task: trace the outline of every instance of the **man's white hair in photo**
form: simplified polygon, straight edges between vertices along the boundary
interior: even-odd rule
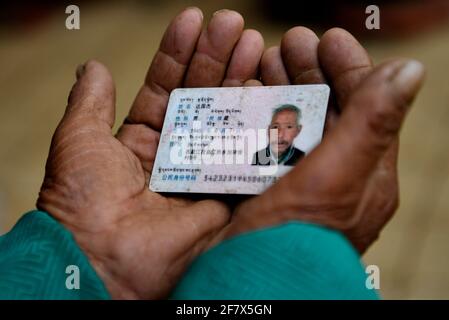
[[[297,116],[297,124],[299,127],[302,116],[302,113],[300,109],[296,106],[292,104],[284,104],[278,107],[273,110],[272,119],[279,113],[286,110],[295,112]]]

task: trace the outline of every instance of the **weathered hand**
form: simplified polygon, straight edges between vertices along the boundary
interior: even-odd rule
[[[115,92],[112,77],[106,68],[98,62],[90,61],[77,70],[77,81],[72,89],[66,111],[53,137],[46,168],[46,172],[37,203],[38,208],[47,211],[69,229],[114,298],[161,298],[167,295],[191,260],[207,247],[210,240],[229,220],[230,210],[224,203],[213,200],[194,201],[178,198],[168,198],[149,191],[147,183],[151,171],[170,91],[178,87],[238,86],[255,77],[263,50],[263,38],[254,30],[243,30],[243,19],[238,13],[231,11],[220,11],[213,16],[206,30],[202,30],[203,13],[195,7],[181,12],[169,25],[147,74],[145,81],[134,102],[127,119],[115,138],[110,131],[114,122]]]
[[[325,136],[321,144],[303,160],[287,175],[263,194],[239,205],[231,222],[220,236],[227,237],[246,231],[293,220],[309,221],[342,231],[362,254],[376,239],[380,231],[397,209],[398,201],[397,162],[399,131],[408,109],[419,89],[424,77],[423,66],[417,62],[397,59],[374,68],[370,58],[362,46],[345,30],[333,29],[325,33],[321,40],[309,29],[297,27],[287,32],[282,39],[281,46],[267,49],[261,60],[261,74],[264,85],[312,84],[327,83],[331,86],[334,96],[328,111]]]

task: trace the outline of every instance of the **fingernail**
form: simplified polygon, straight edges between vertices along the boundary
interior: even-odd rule
[[[190,6],[192,7],[188,7],[184,10],[188,11],[186,10],[194,10],[198,13],[202,20],[204,17],[202,11],[198,7]]]
[[[406,98],[411,100],[415,95],[421,86],[424,78],[424,73],[425,73],[423,64],[415,60],[409,60],[401,67],[394,76],[392,80],[392,85],[403,94]]]
[[[78,66],[76,70],[76,77],[77,81],[84,73],[85,71],[85,64],[82,64],[78,65]]]
[[[214,12],[213,15],[214,16],[221,13],[227,12],[231,11],[228,9],[221,9],[219,10]]]

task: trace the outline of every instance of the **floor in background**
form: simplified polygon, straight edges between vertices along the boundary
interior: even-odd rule
[[[44,165],[52,133],[64,110],[68,93],[75,78],[74,71],[77,65],[92,57],[104,62],[112,71],[117,87],[117,119],[123,119],[141,83],[164,30],[170,18],[184,6],[177,0],[168,5],[116,4],[103,3],[94,7],[86,4],[81,7],[81,31],[67,31],[64,25],[66,15],[62,11],[30,33],[2,34],[0,45],[0,59],[2,66],[0,76],[0,211],[0,233],[9,230],[22,213],[33,208],[44,172]],[[392,56],[411,56],[424,62],[428,71],[428,82],[417,100],[402,132],[400,159],[401,206],[396,215],[364,258],[366,263],[379,265],[381,272],[381,292],[384,298],[406,299],[411,298],[449,298],[449,118],[449,26],[435,32],[403,41],[373,42],[365,44],[376,62]],[[289,27],[276,25],[255,14],[254,5],[235,1],[229,8],[237,9],[246,17],[248,27],[256,28],[264,34],[267,47],[278,43],[282,34]],[[219,7],[214,1],[193,1],[203,9],[207,19]]]

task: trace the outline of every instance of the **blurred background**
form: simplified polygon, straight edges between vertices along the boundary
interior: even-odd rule
[[[68,93],[75,79],[75,68],[89,58],[98,59],[108,66],[115,78],[117,89],[117,104],[116,123],[120,124],[135,96],[162,35],[171,18],[185,7],[194,5],[200,7],[208,21],[214,11],[225,8],[238,10],[245,18],[246,28],[256,28],[264,35],[267,47],[279,44],[282,34],[294,25],[308,26],[320,34],[333,25],[345,27],[355,34],[366,47],[376,63],[390,57],[405,56],[418,59],[426,65],[429,77],[402,131],[399,167],[400,171],[401,199],[400,209],[364,258],[365,263],[378,265],[381,272],[381,295],[388,299],[449,299],[449,107],[449,0],[397,1],[371,1],[380,7],[381,30],[369,30],[365,29],[366,5],[361,1],[295,1],[295,5],[283,0],[209,0],[187,1],[166,0],[162,1],[73,1],[81,10],[81,30],[67,30],[65,8],[70,3],[49,1],[23,1],[1,4],[0,19],[0,234],[7,232],[24,212],[33,209],[44,173],[44,166],[52,134],[65,108]]]

